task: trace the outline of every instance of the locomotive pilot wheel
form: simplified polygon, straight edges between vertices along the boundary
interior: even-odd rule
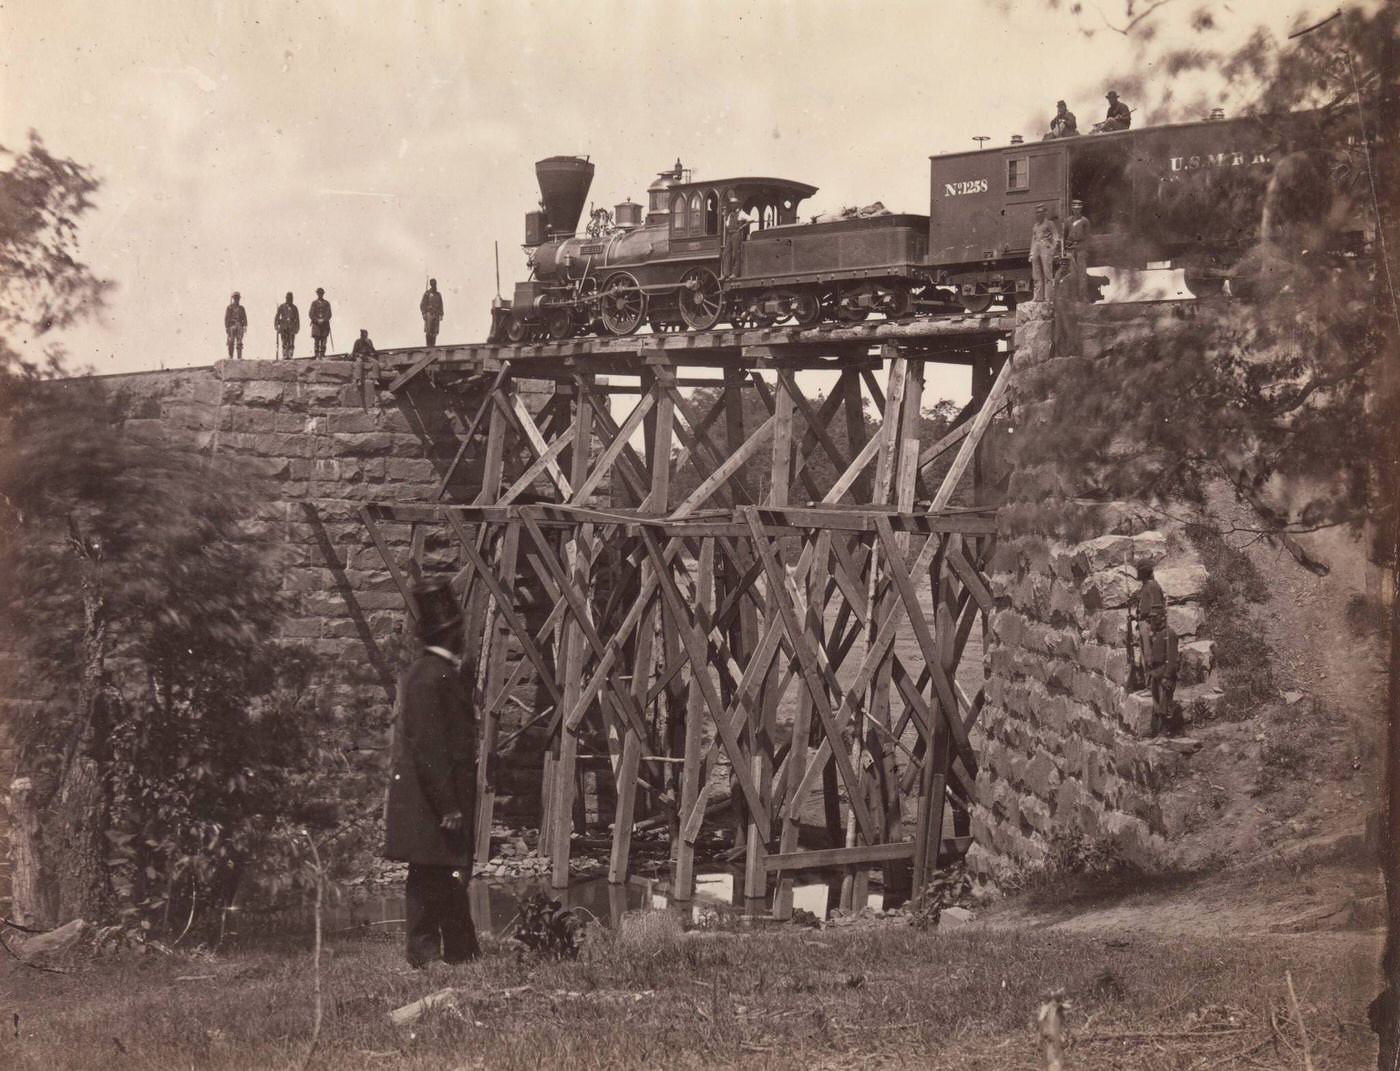
[[[977,315],[987,312],[992,306],[995,296],[991,294],[962,294],[959,299],[966,313]]]
[[[610,333],[621,337],[636,332],[645,319],[647,301],[634,276],[625,272],[620,272],[608,277],[601,290],[600,311],[603,322]]]
[[[690,269],[682,278],[678,302],[681,315],[687,326],[693,330],[707,330],[714,327],[719,320],[723,307],[723,296],[720,284],[713,272],[705,268]]]

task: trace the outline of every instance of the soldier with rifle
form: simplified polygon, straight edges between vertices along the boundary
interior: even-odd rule
[[[435,345],[441,322],[444,316],[444,307],[441,293],[437,290],[437,280],[430,277],[427,288],[420,299],[420,313],[423,319],[426,345],[431,347]]]
[[[295,336],[299,333],[300,327],[299,311],[294,303],[292,292],[287,292],[285,302],[277,308],[274,320],[274,325],[280,346],[280,357],[290,360],[294,354]]]

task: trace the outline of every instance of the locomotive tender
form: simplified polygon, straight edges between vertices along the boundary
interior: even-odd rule
[[[576,233],[595,168],[585,157],[557,156],[536,164],[542,207],[526,216],[526,247],[531,277],[515,286],[514,300],[493,307],[491,341],[568,338],[583,333],[630,335],[646,323],[653,332],[861,320],[874,313],[895,319],[923,311],[985,311],[996,302],[1011,307],[1030,293],[1029,239],[1034,211],[1043,204],[1053,218],[1065,219],[1071,198],[1083,199],[1092,224],[1087,263],[1139,268],[1168,263],[1185,269],[1186,283],[1198,297],[1218,292],[1258,234],[1261,209],[1278,191],[1277,163],[1289,159],[1291,180],[1311,167],[1315,177],[1326,172],[1325,162],[1289,150],[1293,132],[1307,115],[1193,122],[1035,142],[931,156],[929,216],[883,212],[799,222],[798,205],[817,191],[810,184],[756,176],[694,182],[678,161],[649,186],[646,210],[630,201],[593,212],[583,234]],[[1353,252],[1362,245],[1361,223],[1351,236]]]

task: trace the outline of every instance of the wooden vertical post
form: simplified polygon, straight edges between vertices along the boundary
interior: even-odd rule
[[[727,368],[724,372],[723,398],[727,446],[730,457],[738,451],[746,439],[743,399],[746,380],[743,371]],[[755,607],[746,599],[740,599],[737,632],[731,638],[731,646],[738,665],[746,665],[757,645],[757,624]],[[727,581],[723,596],[728,599],[741,581],[734,573],[735,567],[741,570],[747,567],[751,559],[744,549],[743,540],[736,540],[734,547],[734,560],[725,562],[724,575]],[[735,806],[734,810],[735,848],[747,845],[746,807],[734,792]],[[739,738],[751,749],[758,715],[753,715]],[[731,476],[731,483],[747,492],[742,467]],[[742,496],[732,495],[733,502],[739,502]]]
[[[494,609],[494,599],[489,599],[485,584],[474,580],[465,615],[464,650],[466,661],[462,671],[468,681],[482,683],[477,694],[490,703],[489,676],[490,654],[496,642],[505,643],[503,625]],[[476,811],[475,866],[484,866],[490,857],[491,836],[497,780],[496,738],[498,733],[499,713],[487,710],[481,720],[476,777],[477,804]],[[478,501],[493,502],[499,494],[503,474],[505,441],[507,426],[504,414],[498,406],[492,406],[483,465],[483,482]]]
[[[890,504],[901,443],[901,430],[908,363],[895,345],[887,344],[880,349],[888,371],[884,412],[880,433],[882,440],[877,457],[871,503],[877,507]],[[867,650],[876,643],[877,622],[884,616],[885,609],[894,596],[881,583],[879,543],[873,543],[868,561],[867,600],[871,613],[866,638]],[[842,905],[847,910],[855,911],[865,906],[868,894],[868,870],[857,865],[849,870],[842,888]],[[889,675],[887,654],[872,680],[865,709],[874,718],[888,700]],[[853,725],[851,748],[852,767],[859,771],[863,771],[864,727],[858,718]],[[858,842],[858,831],[853,811],[847,810],[846,845],[854,847]],[[860,781],[867,781],[863,773]]]
[[[673,402],[669,389],[673,385],[674,373],[669,369],[661,369],[644,379],[644,389],[651,391],[656,400],[654,408],[655,424],[650,449],[651,487],[642,511],[663,517],[668,511],[673,433]],[[617,781],[617,802],[608,880],[614,884],[624,883],[627,877],[640,762],[644,744],[635,731],[628,730],[625,734]],[[663,612],[659,604],[643,611],[636,633],[635,657],[631,692],[643,708],[649,690],[657,616]],[[645,590],[651,565],[643,562],[640,590]]]
[[[705,800],[702,796],[702,740],[705,705],[701,687],[694,675],[702,671],[692,666],[687,699],[685,746],[680,799],[680,829],[677,843],[673,897],[679,901],[690,901],[694,891],[694,863],[695,841],[703,822]],[[701,542],[697,571],[697,604],[707,614],[712,615],[715,607],[715,538],[705,538]]]
[[[772,799],[773,755],[780,684],[785,676],[781,653],[774,661],[763,684],[759,704],[760,717],[750,738],[752,772],[765,806]],[[788,504],[792,457],[792,428],[794,409],[792,373],[780,373],[774,404],[774,426],[771,445],[769,486],[766,503],[777,508]],[[767,896],[767,874],[763,863],[768,849],[751,817],[747,832],[745,878],[745,898],[748,905],[756,908]],[[765,629],[779,621],[778,601],[787,597],[786,591],[767,591],[768,601]],[[775,554],[782,563],[782,548],[780,542],[775,545]]]
[[[578,745],[578,733],[567,728],[561,720],[558,753],[554,770],[550,813],[551,823],[551,886],[556,889],[568,887]],[[582,487],[587,478],[590,467],[594,412],[589,392],[592,385],[592,375],[580,375],[576,383],[573,422],[575,433],[571,456],[569,484],[574,488]],[[582,669],[586,648],[580,624],[572,614],[566,618],[561,634],[558,663],[563,671],[561,685],[564,711],[572,710],[582,693]],[[592,524],[576,525],[565,547],[565,574],[571,583],[586,581],[592,541]]]

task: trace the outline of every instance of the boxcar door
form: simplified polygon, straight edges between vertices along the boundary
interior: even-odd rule
[[[1045,204],[1049,215],[1062,221],[1067,218],[1066,187],[1066,150],[1062,143],[1042,143],[1009,147],[1002,153],[1002,167],[999,181],[1005,197],[1003,212],[1003,241],[1006,252],[1013,255],[1028,255],[1035,207]]]

